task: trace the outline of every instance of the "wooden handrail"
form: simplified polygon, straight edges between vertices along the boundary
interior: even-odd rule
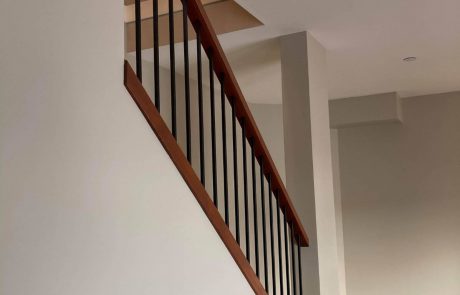
[[[215,71],[219,79],[224,79],[226,83],[223,83],[224,91],[230,103],[234,100],[236,108],[235,113],[240,122],[244,119],[247,130],[247,138],[253,138],[255,153],[258,160],[263,159],[264,165],[264,174],[272,176],[272,191],[278,191],[280,207],[286,208],[288,221],[293,222],[294,230],[300,236],[300,246],[309,246],[309,241],[308,236],[295,210],[290,198],[266,146],[235,77],[215,32],[200,0],[183,0],[188,2],[188,16],[196,31],[200,31],[202,40],[202,45],[208,56],[213,62]]]

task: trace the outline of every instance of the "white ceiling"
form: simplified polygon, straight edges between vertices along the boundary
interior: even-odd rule
[[[328,50],[329,89],[331,98],[336,98],[392,91],[397,91],[402,96],[407,96],[460,90],[460,0],[454,0],[282,0],[237,0],[240,4],[254,14],[274,32],[281,34],[308,29],[312,34]],[[401,59],[408,56],[417,56],[418,60],[412,63],[402,62]]]
[[[263,22],[266,26],[226,34],[219,37],[247,100],[256,103],[281,103],[281,80],[278,36],[307,29],[328,51],[329,92],[331,99],[345,97],[396,91],[403,97],[460,90],[460,0],[254,0],[237,0],[238,3]],[[417,56],[417,61],[408,63],[400,60],[408,56]],[[168,66],[166,50],[163,59],[164,66]]]

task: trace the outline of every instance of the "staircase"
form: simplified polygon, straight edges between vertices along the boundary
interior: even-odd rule
[[[169,58],[170,74],[167,101],[161,94],[165,83],[161,83],[160,66],[159,0],[153,0],[152,28],[153,36],[153,82],[152,99],[143,85],[142,53],[145,46],[142,42],[142,21],[141,0],[135,0],[135,72],[126,60],[124,70],[124,84],[150,126],[157,136],[245,277],[256,294],[303,294],[301,255],[309,243],[307,235],[294,208],[283,183],[265,144],[203,6],[199,0],[182,0],[182,6],[179,12],[173,0],[169,0],[167,9]],[[176,49],[175,20],[179,15],[182,19],[182,53]],[[176,82],[176,58],[180,55],[183,59],[183,86]],[[190,78],[190,61],[196,61],[196,81]],[[196,55],[190,54],[191,35],[195,36]],[[203,64],[207,64],[207,71],[204,70]]]

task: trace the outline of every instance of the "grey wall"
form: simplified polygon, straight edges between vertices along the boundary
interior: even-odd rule
[[[405,295],[409,294],[428,295],[460,295],[460,92],[430,96],[402,99],[403,124],[386,124],[340,129],[339,134],[339,144],[347,284],[348,295]]]

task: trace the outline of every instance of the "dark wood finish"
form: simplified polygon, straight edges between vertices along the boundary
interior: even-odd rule
[[[235,111],[238,121],[244,119],[247,129],[247,138],[254,138],[255,153],[258,159],[264,158],[264,173],[272,176],[272,185],[271,190],[279,190],[279,202],[281,207],[286,207],[288,220],[293,222],[295,232],[299,234],[301,246],[309,246],[309,241],[308,236],[302,225],[300,220],[289,197],[286,189],[265,144],[240,88],[230,66],[209,19],[206,14],[203,6],[199,0],[188,0],[189,12],[189,17],[195,30],[200,30],[202,38],[203,47],[213,61],[215,70],[218,77],[225,77],[225,85],[224,90],[227,97],[230,101],[235,99],[236,110]]]
[[[174,163],[193,194],[235,261],[252,288],[256,294],[267,295],[259,279],[250,265],[240,247],[236,242],[231,232],[225,223],[210,197],[192,167],[187,160],[181,149],[164,121],[152,102],[149,96],[136,76],[129,63],[125,60],[124,69],[124,85],[143,114],[149,124]]]

